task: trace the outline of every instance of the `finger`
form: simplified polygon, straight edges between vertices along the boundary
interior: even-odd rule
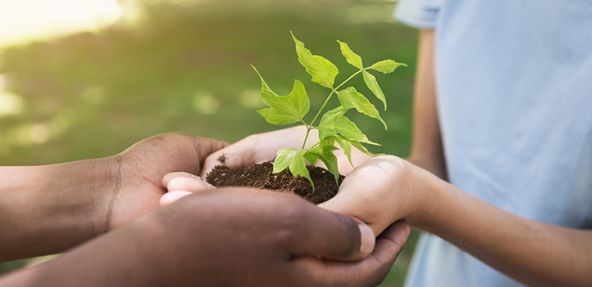
[[[160,199],[160,206],[163,207],[168,205],[180,199],[181,198],[186,196],[192,194],[192,192],[182,191],[171,191],[169,192],[164,194]]]
[[[196,175],[194,175],[190,173],[184,172],[172,172],[167,174],[163,177],[162,182],[163,186],[167,187],[170,180],[177,177],[183,177],[196,178],[200,178]]]
[[[362,261],[354,262],[325,261],[314,258],[300,258],[295,261],[295,268],[303,275],[325,283],[324,285],[331,286],[376,286],[382,282],[390,270],[397,257],[403,249],[410,232],[410,227],[405,221],[398,221],[385,230],[377,239],[374,251]]]
[[[163,179],[163,183],[169,191],[183,191],[194,192],[208,189],[212,189],[216,187],[214,187],[203,180],[199,177],[188,173],[179,172],[177,173],[171,173],[166,175]]]
[[[298,219],[300,222],[300,230],[295,230],[295,239],[289,242],[293,245],[289,248],[292,255],[297,257],[302,256],[319,256],[323,258],[342,260],[361,260],[374,250],[375,236],[370,227],[363,222],[355,220],[351,217],[326,211],[315,206],[306,204],[309,207],[304,209],[304,216]]]
[[[301,148],[306,132],[306,127],[301,126],[260,134],[250,136],[225,148],[215,152],[206,158],[202,170],[201,176],[206,177],[209,172],[216,166],[220,165],[224,165],[232,169],[240,168],[250,165],[274,160],[278,150],[289,147],[296,148]],[[312,138],[315,136],[308,136]]]
[[[188,135],[190,141],[194,146],[198,154],[199,158],[203,161],[209,155],[230,145],[230,144],[224,141],[190,135]]]
[[[377,262],[390,262],[391,267],[400,253],[403,249],[408,238],[411,230],[410,225],[406,222],[401,220],[394,223],[390,226],[382,233],[378,236],[377,241],[377,245],[373,254]],[[390,270],[390,265],[388,269]]]

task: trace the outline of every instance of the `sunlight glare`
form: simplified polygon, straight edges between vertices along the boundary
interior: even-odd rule
[[[27,43],[35,40],[52,38],[83,31],[96,31],[115,22],[121,17],[122,11],[117,0],[87,0],[83,1],[77,0],[0,0],[0,47]]]

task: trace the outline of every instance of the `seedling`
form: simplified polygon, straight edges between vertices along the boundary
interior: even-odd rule
[[[306,166],[305,159],[312,165],[320,159],[338,182],[339,176],[337,158],[333,152],[338,149],[335,144],[339,144],[347,156],[351,165],[351,151],[353,146],[365,153],[370,154],[361,143],[380,145],[369,140],[354,123],[344,115],[349,109],[354,109],[358,112],[378,120],[387,128],[386,124],[373,104],[353,87],[341,88],[352,78],[361,73],[365,83],[371,92],[384,103],[385,111],[387,106],[385,96],[376,79],[368,70],[374,70],[387,74],[392,72],[398,67],[407,65],[390,60],[382,60],[364,69],[361,57],[352,51],[346,43],[338,41],[343,55],[348,63],[360,69],[336,87],[334,81],[339,72],[337,67],[330,61],[318,55],[314,55],[292,33],[300,63],[312,77],[312,81],[331,90],[327,98],[310,124],[304,122],[303,117],[309,112],[310,101],[303,84],[296,79],[292,92],[286,96],[280,96],[272,91],[254,66],[253,67],[261,79],[262,85],[261,98],[270,107],[258,111],[270,124],[283,125],[301,122],[307,127],[307,132],[301,149],[285,148],[278,151],[274,164],[274,174],[289,168],[292,175],[305,177],[314,186]],[[325,113],[322,117],[318,126],[313,126],[333,94],[337,94],[341,106]],[[319,142],[307,149],[305,148],[309,134],[312,129],[318,129]]]

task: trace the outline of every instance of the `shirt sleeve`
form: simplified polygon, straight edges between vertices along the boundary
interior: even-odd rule
[[[400,0],[398,1],[393,17],[398,21],[402,23],[416,28],[431,29],[435,28],[438,14],[440,8],[440,4],[438,0]]]

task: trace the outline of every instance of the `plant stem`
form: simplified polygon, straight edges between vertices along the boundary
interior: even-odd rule
[[[307,128],[307,131],[304,142],[303,141],[302,149],[304,149],[310,132],[313,128],[313,126],[315,122],[320,115],[322,111],[334,93],[337,93],[337,89],[338,89],[358,74],[365,70],[366,69],[361,69],[352,75],[335,88],[331,88],[332,90],[331,92],[323,104],[313,120],[312,121],[310,125],[306,125],[306,123],[302,122],[304,123]]]
[[[307,127],[307,131],[302,147],[302,149],[305,149],[305,145],[307,141],[307,139],[312,128],[311,129],[308,125]]]
[[[364,70],[359,70],[343,82],[338,86],[334,89],[336,90],[340,88],[342,86],[347,82],[357,75],[358,74],[362,72]]]
[[[322,106],[313,120],[310,125],[310,127],[312,127],[324,108],[326,104],[327,104],[333,93],[337,93],[337,90],[346,83],[358,74],[362,72],[364,70],[359,70],[335,88],[332,88],[332,90],[328,97]]]
[[[333,87],[331,92],[322,106],[315,117],[311,123],[310,127],[312,127],[314,124],[317,118],[318,118],[325,106],[328,102],[332,95],[332,94],[336,92],[336,89],[333,89]]]

